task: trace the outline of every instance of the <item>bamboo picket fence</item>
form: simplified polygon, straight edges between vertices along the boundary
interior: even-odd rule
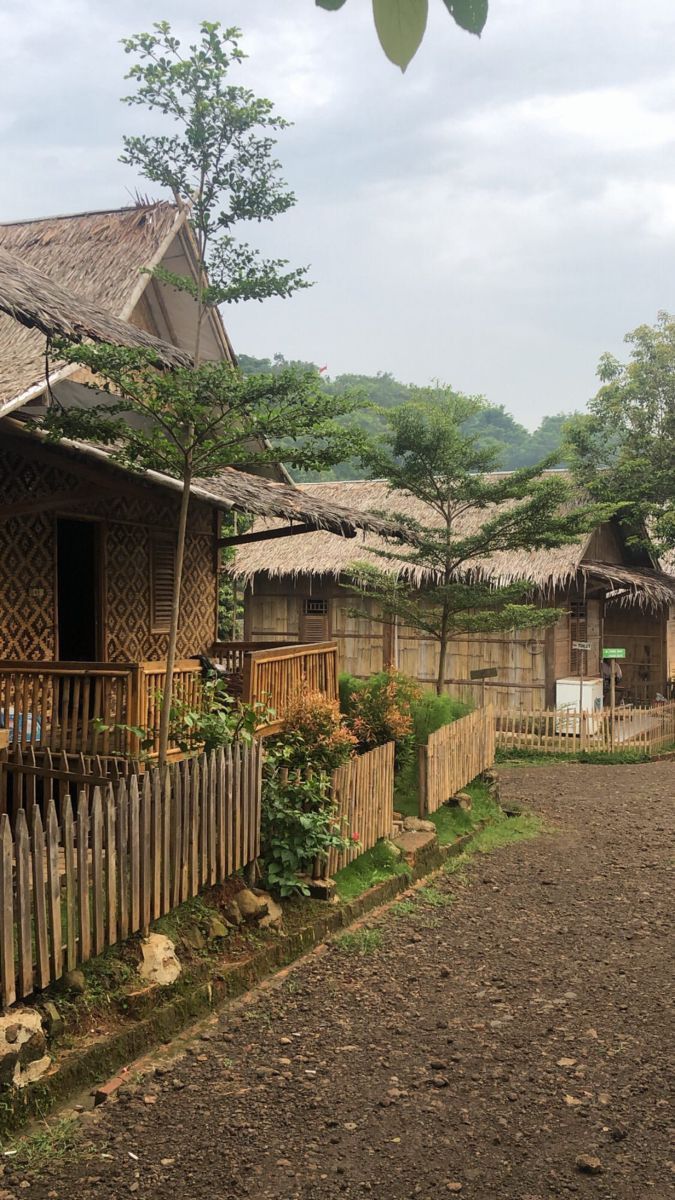
[[[371,848],[382,838],[391,836],[393,828],[394,796],[394,763],[395,743],[389,742],[348,761],[333,772],[331,782],[331,794],[336,807],[335,818],[345,835],[354,839],[349,847],[342,851],[332,850],[327,861],[320,866],[319,877],[325,878],[331,876]]]
[[[222,882],[259,855],[263,750],[260,741],[248,746],[237,746],[168,766],[162,778],[157,769],[93,789],[90,796],[81,790],[76,807],[66,794],[59,819],[54,798],[47,799],[45,819],[37,802],[28,820],[25,808],[17,811],[14,831],[7,812],[0,817],[0,994],[5,1007],[60,978],[62,974],[136,932],[147,932],[150,923],[196,894],[200,888]]]
[[[496,745],[505,749],[520,749],[540,753],[573,754],[582,751],[610,752],[615,751],[634,750],[649,754],[675,743],[675,702],[666,702],[646,708],[621,706],[612,711],[607,708],[579,714],[578,710],[504,710],[496,713]]]
[[[424,817],[436,811],[454,795],[484,770],[493,765],[495,750],[495,723],[493,707],[489,706],[477,710],[454,722],[443,726],[429,736],[427,743],[418,747],[419,791],[419,815]]]

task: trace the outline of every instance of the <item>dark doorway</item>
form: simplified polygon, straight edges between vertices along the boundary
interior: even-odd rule
[[[59,659],[63,661],[99,661],[99,618],[100,596],[99,569],[99,531],[97,523],[63,518],[57,520],[58,649]]]

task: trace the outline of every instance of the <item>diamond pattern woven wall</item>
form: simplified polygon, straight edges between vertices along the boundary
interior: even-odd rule
[[[128,496],[92,485],[92,501],[77,506],[72,515],[100,517],[105,523],[104,541],[105,577],[105,645],[109,661],[135,661],[165,657],[167,636],[150,634],[150,532],[176,529],[178,501],[148,492],[148,497]],[[40,661],[55,658],[55,512],[47,511],[18,516],[0,523],[0,658]],[[212,513],[206,505],[193,504],[186,553],[182,627],[178,650],[180,657],[208,650],[215,637],[216,582],[212,541]],[[0,448],[0,504],[5,506],[73,491],[83,484],[76,469],[65,463],[63,470],[30,455]]]

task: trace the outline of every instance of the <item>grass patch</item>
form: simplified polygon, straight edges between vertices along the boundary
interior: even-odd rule
[[[392,910],[395,915],[402,917],[406,917],[412,915],[416,912],[416,906],[414,900],[410,899],[406,899],[396,903],[392,906]]]
[[[450,893],[441,890],[433,884],[421,887],[417,893],[418,898],[425,904],[432,907],[446,907],[452,904],[454,900],[454,896]]]
[[[371,953],[380,948],[382,944],[382,936],[380,930],[362,928],[342,935],[335,940],[340,949],[348,953],[364,955]]]
[[[74,1117],[66,1117],[52,1123],[12,1144],[8,1151],[15,1151],[7,1161],[28,1171],[39,1172],[47,1166],[72,1154],[78,1143],[78,1120]]]
[[[596,765],[623,765],[640,764],[652,761],[652,756],[644,751],[629,748],[612,752],[598,751],[579,751],[571,753],[559,752],[544,753],[524,748],[497,748],[495,758],[497,764],[516,766],[544,766],[553,763],[578,763]],[[668,753],[671,747],[664,747],[657,753]]]
[[[385,840],[378,843],[369,851],[361,855],[349,865],[336,873],[335,879],[338,895],[342,901],[351,901],[372,887],[395,875],[411,875],[410,868],[401,861],[392,844]]]
[[[536,814],[529,812],[523,812],[514,817],[508,817],[500,812],[499,817],[477,833],[467,848],[465,853],[469,857],[479,853],[489,853],[502,847],[518,841],[534,838],[543,831],[544,825],[542,821]]]

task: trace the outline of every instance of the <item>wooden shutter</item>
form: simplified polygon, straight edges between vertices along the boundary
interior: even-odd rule
[[[151,540],[150,584],[151,604],[151,633],[168,633],[170,628],[175,572],[175,545],[172,538],[156,537]]]
[[[318,643],[329,640],[329,619],[328,600],[312,597],[302,600],[301,625],[301,643]]]
[[[570,618],[570,675],[580,675],[581,671],[582,657],[584,652],[572,649],[572,643],[578,641],[586,641],[588,634],[587,605],[585,601],[575,601],[571,603]]]

